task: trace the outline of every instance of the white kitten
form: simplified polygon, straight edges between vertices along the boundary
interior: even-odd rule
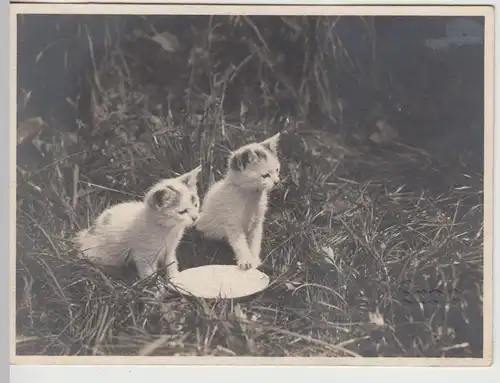
[[[76,241],[84,257],[96,264],[102,266],[122,266],[131,259],[134,261],[141,279],[147,278],[157,272],[159,268],[167,266],[166,273],[168,278],[178,272],[176,250],[186,228],[193,226],[199,217],[199,199],[197,189],[197,177],[202,167],[197,168],[178,177],[163,180],[154,185],[145,195],[144,201],[125,202],[113,206],[104,211],[95,221],[93,227],[83,230],[77,234]]]
[[[234,252],[238,266],[243,269],[256,268],[261,264],[260,255],[263,230],[263,224],[268,205],[268,195],[271,190],[279,181],[280,164],[277,155],[277,147],[280,134],[279,133],[264,141],[245,145],[232,152],[228,160],[228,169],[224,178],[211,186],[203,200],[200,218],[195,227],[208,238],[227,240]]]

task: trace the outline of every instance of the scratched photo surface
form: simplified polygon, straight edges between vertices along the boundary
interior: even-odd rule
[[[483,357],[483,235],[484,19],[480,17],[310,16],[174,16],[48,15],[18,15],[17,34],[17,164],[16,355],[132,356],[411,357]],[[260,143],[280,133],[276,146],[276,182],[270,192],[261,234],[260,265],[244,261],[270,276],[271,284],[266,290],[244,299],[215,301],[181,295],[168,289],[158,298],[158,275],[140,278],[145,271],[132,262],[108,270],[80,257],[74,238],[81,230],[97,230],[94,222],[110,205],[141,200],[155,183],[202,168],[193,176],[201,210],[210,186],[232,172],[258,172],[254,161],[270,161],[270,152],[256,149],[229,161],[231,154],[243,145]],[[207,239],[194,225],[185,229],[175,252],[179,270],[210,264],[238,263],[228,242]],[[219,222],[231,222],[229,204],[240,201],[219,196],[219,205],[227,209]],[[164,191],[147,202],[148,209],[158,208],[168,199]],[[135,210],[122,209],[117,225],[132,219]],[[141,247],[155,246],[150,237],[142,236]]]

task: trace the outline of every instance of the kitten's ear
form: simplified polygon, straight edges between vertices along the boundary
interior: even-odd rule
[[[258,158],[257,154],[251,149],[247,149],[239,153],[234,153],[230,159],[230,168],[234,171],[241,171],[245,170],[250,163],[256,161]]]
[[[174,199],[176,195],[176,191],[168,186],[164,188],[154,189],[147,193],[145,200],[146,204],[153,210],[158,210],[163,207],[169,204]]]
[[[277,154],[277,147],[279,142],[280,136],[281,133],[278,133],[273,136],[261,142],[260,144],[273,153]]]
[[[187,173],[186,173],[182,175],[177,178],[180,182],[184,183],[187,187],[191,188],[195,188],[197,184],[197,180],[198,176],[202,169],[201,165],[196,168]]]

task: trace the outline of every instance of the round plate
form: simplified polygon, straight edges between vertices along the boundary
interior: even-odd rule
[[[173,277],[170,281],[178,291],[185,294],[190,294],[202,298],[214,299],[221,298],[226,299],[246,297],[264,290],[270,284],[269,276],[256,269],[244,270],[235,265],[208,265],[204,266],[191,268],[181,271],[177,276]]]

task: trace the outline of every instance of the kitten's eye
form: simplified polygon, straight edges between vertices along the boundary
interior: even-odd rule
[[[186,209],[183,210],[178,212],[178,214],[185,214],[189,211]]]
[[[265,174],[261,176],[264,178],[269,178],[270,176],[269,172],[268,174]]]

